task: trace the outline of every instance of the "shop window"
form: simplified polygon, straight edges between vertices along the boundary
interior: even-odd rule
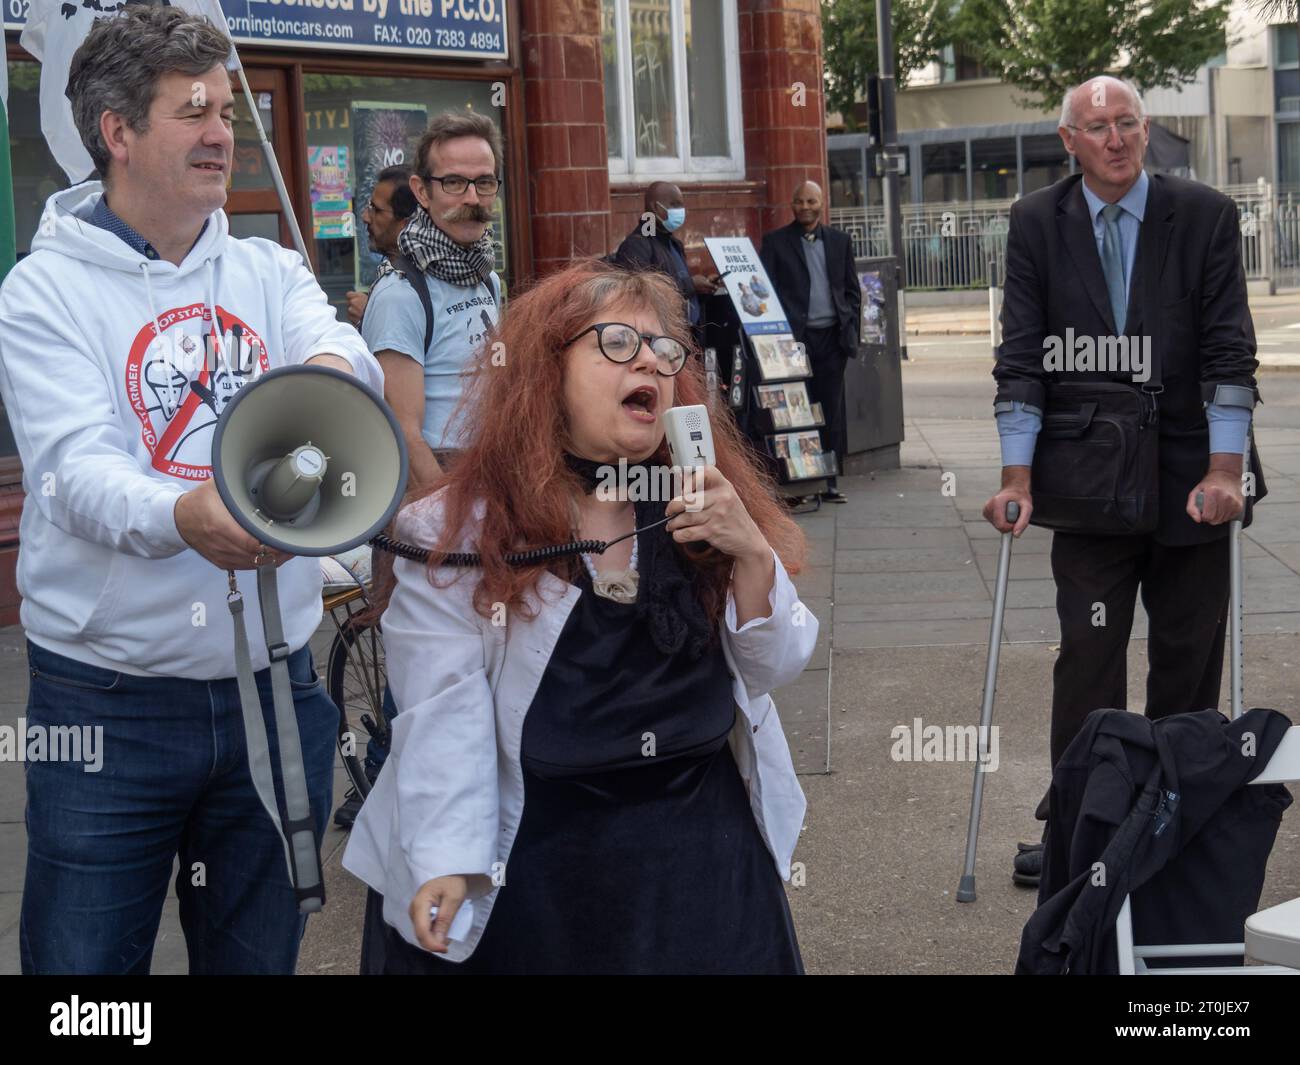
[[[40,66],[35,61],[10,60],[8,66],[9,79],[8,116],[16,230],[15,242],[19,260],[29,252],[47,198],[68,185],[65,173],[50,153],[40,128],[39,101]]]
[[[249,109],[248,101],[236,86],[232,86],[236,91],[235,105],[234,138],[230,191],[275,190],[275,184]],[[253,97],[267,138],[274,143],[275,133],[274,111],[270,92],[254,92]],[[275,235],[272,239],[278,240],[278,226]]]
[[[7,115],[9,130],[15,222],[15,246],[19,260],[29,253],[45,203],[51,195],[67,186],[66,176],[48,149],[40,129],[38,100],[40,67],[35,61],[11,60],[7,63],[9,84]],[[17,448],[4,407],[0,401],[0,464],[17,456]]]
[[[607,137],[610,174],[688,177],[703,174],[720,177],[744,177],[740,131],[738,53],[735,0],[602,0],[602,55],[604,66]]]
[[[971,145],[972,159],[972,199],[977,200],[1000,200],[1013,198],[1017,192],[1017,165],[1016,142],[1014,137],[974,140]]]
[[[369,247],[366,227],[359,217],[371,195],[376,175],[387,166],[401,164],[414,166],[417,144],[430,119],[440,111],[470,109],[499,120],[499,110],[491,105],[491,82],[369,77],[305,73],[304,78],[305,123],[312,206],[312,228],[304,238],[315,241],[319,282],[336,308],[344,308],[346,291],[366,288],[375,280],[381,256]],[[494,219],[492,227],[497,271],[506,280],[506,187],[503,183],[493,203]]]

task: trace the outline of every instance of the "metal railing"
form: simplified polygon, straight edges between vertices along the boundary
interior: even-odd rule
[[[1004,283],[1007,231],[1012,200],[907,205],[901,210],[907,288],[914,290],[976,289]],[[1278,286],[1300,286],[1300,190],[1289,190],[1279,196],[1267,182],[1221,186],[1219,189],[1238,204],[1243,266],[1247,280],[1272,278]],[[857,257],[888,255],[886,225],[883,208],[832,208],[829,213],[830,224],[850,234]]]
[[[1006,236],[1011,199],[970,203],[906,205],[902,208],[902,226],[907,284],[912,289],[985,288],[989,283],[988,266],[991,259],[996,265],[999,285],[1004,275]],[[886,222],[882,208],[831,208],[830,224],[850,234],[856,255],[868,257],[888,255]]]

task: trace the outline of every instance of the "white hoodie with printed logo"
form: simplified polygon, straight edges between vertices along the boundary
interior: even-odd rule
[[[114,234],[88,223],[103,187],[91,181],[50,197],[30,255],[0,285],[0,390],[23,465],[25,492],[17,575],[23,625],[30,640],[59,654],[120,672],[199,679],[233,677],[235,670],[226,573],[189,548],[177,530],[173,511],[179,496],[211,477],[211,448],[217,416],[238,390],[267,370],[331,352],[350,362],[358,379],[382,395],[382,371],[354,328],[340,321],[298,255],[260,238],[230,238],[225,212],[217,210],[180,266],[145,258]],[[302,557],[280,566],[278,578],[286,641],[294,651],[304,645],[321,620],[321,581],[317,559]],[[255,571],[238,571],[255,670],[268,665],[257,596]],[[213,311],[221,325],[215,374],[206,368],[204,332],[212,332]],[[193,379],[207,386],[215,398],[215,409],[188,386]]]

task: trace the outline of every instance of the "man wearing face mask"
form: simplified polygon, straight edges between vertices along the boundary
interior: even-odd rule
[[[643,214],[632,231],[626,236],[613,256],[611,261],[628,268],[650,268],[659,270],[675,281],[685,301],[688,319],[698,339],[700,332],[701,310],[698,296],[713,293],[718,280],[701,274],[692,275],[687,264],[682,241],[674,235],[684,224],[686,212],[680,187],[660,180],[646,189]]]

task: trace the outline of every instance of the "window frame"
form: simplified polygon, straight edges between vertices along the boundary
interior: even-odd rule
[[[620,134],[619,154],[607,157],[611,185],[623,186],[643,183],[645,177],[682,183],[703,180],[742,180],[746,177],[743,147],[743,118],[740,103],[739,44],[737,0],[722,0],[725,94],[729,156],[693,155],[691,151],[690,106],[684,26],[685,16],[683,0],[669,0],[677,155],[673,156],[638,156],[635,151],[635,107],[630,35],[630,0],[613,0],[618,71]]]

